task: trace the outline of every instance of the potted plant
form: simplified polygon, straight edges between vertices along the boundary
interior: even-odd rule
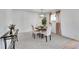
[[[16,29],[15,28],[15,25],[14,24],[10,24],[9,28],[10,30],[10,34],[12,34],[12,30]]]
[[[47,22],[46,18],[45,16],[42,20],[42,25],[45,26],[46,26]]]

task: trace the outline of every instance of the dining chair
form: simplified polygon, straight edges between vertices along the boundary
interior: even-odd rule
[[[18,41],[18,35],[19,29],[16,29],[16,31],[14,35],[15,35],[15,39],[17,40],[14,41]]]
[[[46,31],[42,31],[41,34],[43,34],[45,36],[46,40],[47,43],[47,38],[49,37],[51,41],[51,25],[50,25],[48,26]]]
[[[36,35],[40,32],[39,31],[38,32],[32,24],[32,36],[35,40]]]

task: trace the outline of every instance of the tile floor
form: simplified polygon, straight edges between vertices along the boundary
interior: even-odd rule
[[[79,42],[71,39],[65,38],[61,36],[54,34],[52,34],[52,39],[50,42],[49,38],[47,44],[45,38],[41,39],[37,37],[36,38],[35,40],[32,36],[32,33],[30,32],[27,33],[23,33],[19,34],[19,40],[20,41],[16,42],[16,49],[75,49],[79,48]]]

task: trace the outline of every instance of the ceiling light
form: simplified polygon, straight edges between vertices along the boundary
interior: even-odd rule
[[[41,9],[40,17],[42,18],[46,17],[45,16],[43,12],[43,9]]]
[[[43,18],[45,16],[42,14],[39,16]]]

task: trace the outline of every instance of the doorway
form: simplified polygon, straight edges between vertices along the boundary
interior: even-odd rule
[[[61,35],[61,25],[60,12],[59,11],[55,12],[57,13],[51,14],[51,18],[49,19],[51,19],[52,27],[52,32],[57,34],[60,35]]]

